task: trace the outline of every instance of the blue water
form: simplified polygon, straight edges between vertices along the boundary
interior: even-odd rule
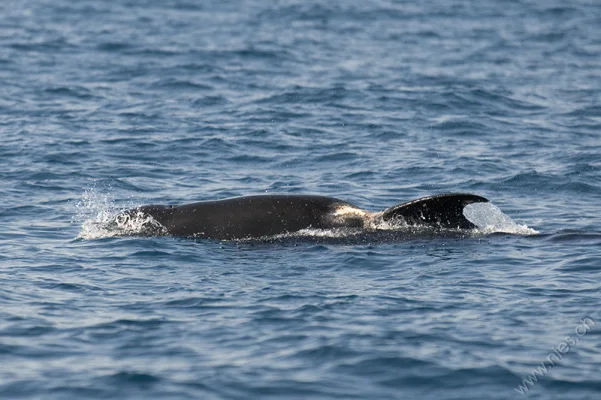
[[[594,1],[346,1],[342,2],[286,1],[11,0],[0,3],[0,398],[25,399],[597,399],[601,398],[601,51],[601,3]],[[261,193],[312,193],[337,197],[374,212],[417,197],[446,192],[468,192],[488,197],[495,206],[475,211],[482,226],[476,235],[345,241],[325,234],[304,241],[228,242],[162,237],[118,236],[100,226],[120,209],[151,203],[175,204]]]

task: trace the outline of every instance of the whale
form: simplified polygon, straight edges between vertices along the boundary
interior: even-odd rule
[[[286,194],[274,194],[254,195],[180,205],[146,205],[127,210],[117,215],[116,221],[119,226],[124,226],[132,220],[144,221],[143,235],[164,235],[225,240],[234,240],[260,238],[286,234],[291,234],[307,229],[318,229],[322,230],[348,228],[366,231],[376,231],[384,226],[399,229],[414,227],[426,227],[438,230],[452,229],[465,230],[472,230],[477,227],[463,215],[463,208],[469,204],[488,202],[486,198],[474,194],[458,193],[448,193],[420,198],[395,205],[379,212],[373,212],[362,209],[351,203],[336,198],[318,195]]]

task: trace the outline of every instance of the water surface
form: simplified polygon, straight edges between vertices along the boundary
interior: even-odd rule
[[[597,399],[601,392],[600,313],[601,245],[601,82],[598,78],[601,55],[601,7],[594,1],[440,1],[431,2],[193,1],[117,0],[112,2],[27,0],[0,4],[0,305],[0,398],[83,399],[415,398],[436,399]],[[469,192],[489,198],[494,206],[476,216],[488,229],[469,236],[413,236],[386,240],[286,240],[252,243],[98,234],[89,227],[120,209],[151,203],[175,204],[262,193],[311,193],[338,197],[373,212],[416,197],[448,192]]]

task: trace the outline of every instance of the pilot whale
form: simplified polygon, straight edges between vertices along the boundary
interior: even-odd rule
[[[181,205],[147,205],[125,211],[116,217],[116,221],[120,226],[135,218],[141,220],[148,219],[153,223],[145,225],[144,233],[150,235],[167,235],[225,240],[250,239],[297,232],[307,228],[318,229],[357,228],[367,231],[376,230],[384,224],[402,227],[424,226],[439,229],[473,229],[477,227],[463,215],[463,208],[470,203],[489,202],[486,198],[471,194],[452,193],[425,197],[396,205],[379,212],[372,212],[363,210],[348,202],[336,198],[314,195],[281,194],[255,195]]]

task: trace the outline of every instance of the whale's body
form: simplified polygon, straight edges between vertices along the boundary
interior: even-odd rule
[[[488,202],[484,197],[468,194],[445,194],[417,199],[391,207],[381,212],[371,212],[363,210],[348,202],[330,197],[314,195],[258,195],[195,203],[177,206],[149,205],[129,210],[119,215],[116,220],[122,223],[133,217],[151,218],[156,223],[145,234],[167,235],[230,240],[265,237],[296,232],[306,229],[321,229],[354,228],[366,230],[375,230],[382,222],[398,224],[400,226],[424,226],[445,229],[472,229],[476,226],[464,217],[463,209],[466,205],[477,202]]]

